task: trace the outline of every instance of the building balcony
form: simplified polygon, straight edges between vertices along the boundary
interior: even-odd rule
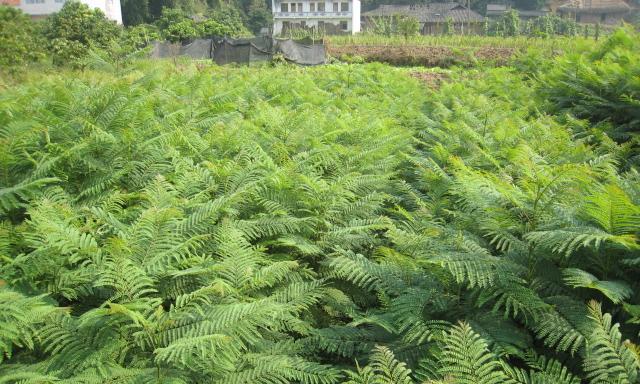
[[[353,12],[349,11],[337,12],[332,12],[321,11],[317,12],[276,12],[273,14],[274,18],[285,18],[289,19],[304,18],[351,18]]]

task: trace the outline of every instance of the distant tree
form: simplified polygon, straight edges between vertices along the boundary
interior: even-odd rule
[[[513,9],[508,10],[502,17],[502,22],[503,20],[505,26],[504,31],[505,35],[510,36],[516,36],[520,34],[520,20],[518,12]]]
[[[176,0],[176,7],[182,9],[186,14],[191,15],[201,15],[206,13],[210,8],[207,0]]]
[[[548,36],[549,36],[555,33],[555,29],[553,20],[553,16],[549,15],[545,15],[547,16],[544,16],[544,29],[543,27],[544,33]]]
[[[203,37],[222,36],[230,36],[234,34],[234,33],[229,26],[225,25],[214,19],[209,19],[197,24],[198,34]]]
[[[245,27],[243,20],[243,16],[240,10],[233,6],[225,5],[213,11],[210,15],[210,18],[225,26],[229,28],[231,36],[244,36],[250,34],[249,30]]]
[[[5,6],[0,6],[0,66],[4,68],[16,67],[28,62],[37,60],[43,56],[42,42],[40,41],[39,34],[35,25],[29,16],[17,8]]]
[[[148,0],[148,12],[151,20],[156,20],[162,17],[163,11],[164,8],[175,9],[179,9],[189,16],[197,14],[205,14],[211,7],[216,5],[218,1],[200,0]],[[129,0],[133,2],[137,0]]]
[[[149,16],[152,20],[156,20],[160,18],[163,14],[164,8],[170,8],[168,9],[176,8],[177,4],[176,0],[148,0],[148,10]],[[134,1],[136,0],[131,0]]]
[[[140,24],[135,26],[127,28],[123,36],[121,43],[131,49],[138,49],[142,48],[146,46],[151,42],[155,40],[160,40],[161,36],[158,28],[153,25],[145,24]]]
[[[450,35],[454,33],[454,25],[453,20],[451,17],[447,17],[444,26],[444,34]]]
[[[122,10],[123,24],[129,26],[144,23],[150,20],[149,7],[149,0],[122,0],[121,7],[122,5]]]
[[[121,29],[114,22],[107,19],[101,10],[91,8],[85,4],[78,2],[73,1],[65,3],[60,12],[54,14],[47,18],[43,30],[43,35],[47,39],[54,63],[59,64],[67,63],[78,64],[88,53],[92,49],[107,49],[120,37]]]
[[[247,24],[250,30],[255,34],[259,32],[262,27],[266,27],[270,25],[272,20],[272,16],[271,12],[268,8],[266,2],[263,0],[251,0],[248,10],[247,15]]]
[[[166,30],[170,25],[178,23],[188,18],[185,12],[178,8],[164,7],[159,18],[155,21],[155,25],[162,31]]]
[[[410,36],[417,35],[420,30],[420,26],[419,21],[416,17],[410,16],[404,16],[399,18],[398,23],[397,30],[398,28],[398,33],[406,38]]]
[[[178,42],[187,40],[192,39],[198,36],[198,30],[194,21],[190,19],[184,19],[178,22],[170,24],[163,32],[165,38],[172,42]]]

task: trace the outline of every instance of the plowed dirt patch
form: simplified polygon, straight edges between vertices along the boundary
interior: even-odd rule
[[[428,87],[432,89],[438,89],[445,81],[449,80],[449,76],[445,73],[431,72],[419,72],[415,71],[409,73],[410,76],[419,80],[425,84]]]
[[[481,47],[477,48],[455,48],[440,46],[387,46],[365,45],[344,45],[340,46],[329,46],[327,51],[330,55],[339,59],[346,56],[360,56],[367,62],[381,62],[394,65],[405,66],[448,67],[454,65],[472,65],[479,61],[499,65],[505,65],[517,50],[510,48]]]

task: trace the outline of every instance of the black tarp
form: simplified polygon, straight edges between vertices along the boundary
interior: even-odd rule
[[[290,39],[282,40],[278,39],[276,42],[277,51],[283,54],[284,58],[288,61],[303,65],[317,65],[325,63],[325,49],[322,41],[314,41],[310,39],[304,40],[294,40]]]
[[[248,39],[230,39],[228,38],[214,39],[213,44],[213,59],[217,64],[221,65],[233,63],[248,64],[270,61],[274,54],[273,40],[268,37],[257,37]]]
[[[197,39],[186,44],[162,42],[154,42],[150,57],[155,58],[167,58],[179,56],[187,56],[196,59],[213,59],[217,64],[222,65],[233,63],[249,65],[255,63],[270,61],[274,55],[280,53],[287,61],[303,65],[316,65],[325,63],[325,49],[322,41],[314,41],[310,39],[301,40],[279,39],[264,36],[259,37],[240,39],[221,38],[207,39]]]
[[[150,58],[169,58],[173,57],[178,56],[180,48],[180,44],[178,43],[162,42],[156,41],[152,43],[152,49],[150,53]]]
[[[189,44],[185,44],[180,47],[179,56],[187,56],[196,59],[210,59],[212,54],[212,39],[196,39]]]
[[[178,56],[186,56],[195,59],[211,59],[212,43],[212,39],[196,39],[186,43],[154,42],[150,55],[151,58],[170,58]]]

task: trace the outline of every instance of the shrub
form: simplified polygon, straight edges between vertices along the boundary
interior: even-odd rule
[[[398,30],[399,34],[407,38],[418,34],[420,30],[420,26],[419,21],[416,17],[410,16],[405,16],[398,19]]]
[[[166,30],[170,25],[178,23],[188,18],[186,14],[179,8],[175,8],[163,7],[162,10],[161,16],[156,20],[155,25],[162,31]]]
[[[228,30],[228,34],[235,37],[251,35],[251,34],[244,24],[242,15],[238,9],[234,7],[230,6],[222,6],[221,8],[215,11],[211,14],[211,18],[220,24],[224,26]]]
[[[156,25],[165,39],[174,42],[189,40],[198,37],[225,36],[231,36],[236,37],[250,35],[250,33],[244,26],[241,15],[236,8],[229,6],[225,6],[220,9],[212,13],[209,18],[201,22],[196,22],[187,16],[182,10],[178,9],[164,8],[162,14],[161,18],[156,21]]]
[[[203,37],[220,36],[229,36],[233,35],[232,29],[227,25],[225,25],[214,19],[207,19],[197,25],[198,30],[198,34]]]
[[[42,41],[39,36],[39,32],[30,17],[17,8],[5,6],[0,6],[0,67],[14,68],[39,59],[43,56]]]
[[[61,64],[70,63],[76,66],[82,58],[86,57],[90,49],[108,49],[114,41],[119,40],[121,29],[114,22],[107,19],[102,11],[98,9],[93,9],[81,2],[66,2],[61,11],[50,16],[44,26],[44,36],[49,42],[49,47],[55,64]]]
[[[189,19],[183,19],[183,20],[169,25],[163,32],[164,37],[168,40],[172,42],[177,42],[192,39],[198,36],[198,31],[196,28],[195,22]]]
[[[156,27],[152,25],[146,24],[140,24],[126,29],[122,39],[122,44],[133,49],[139,49],[147,46],[150,42],[161,39],[160,33]]]

